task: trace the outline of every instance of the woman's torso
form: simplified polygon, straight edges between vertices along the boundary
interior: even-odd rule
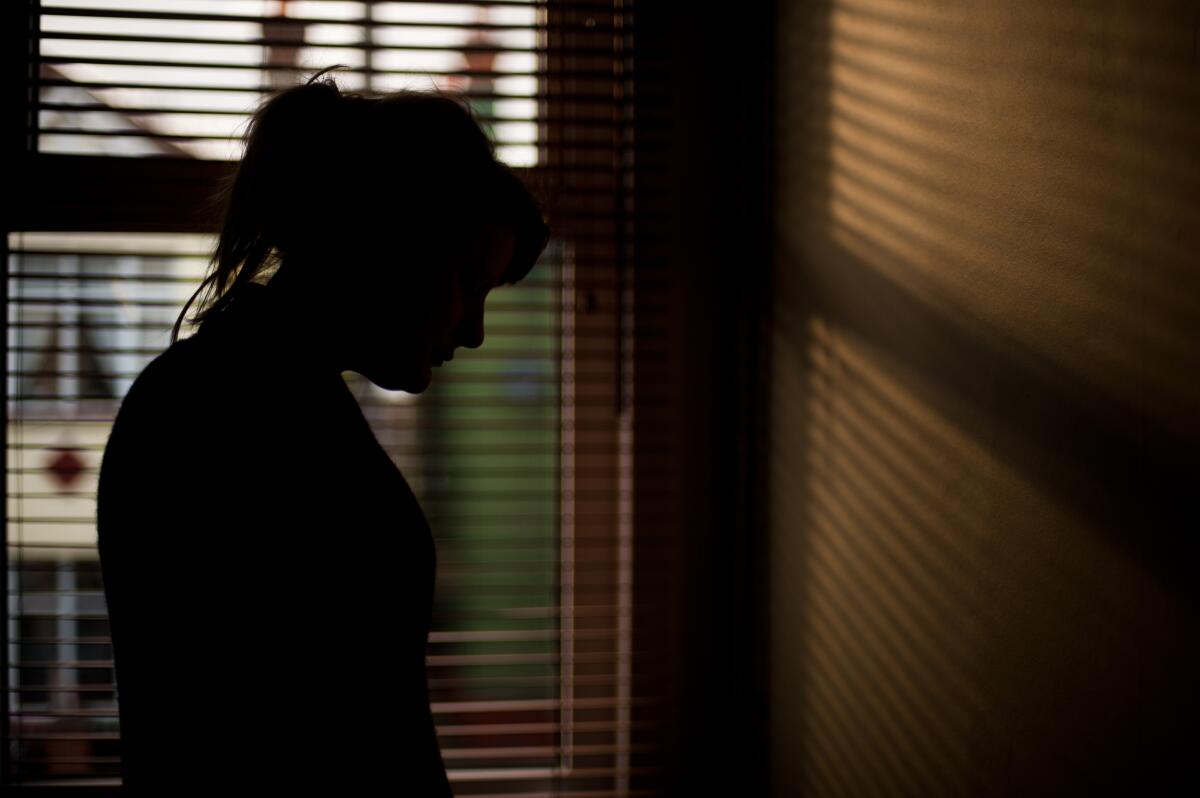
[[[226,779],[274,786],[364,783],[415,787],[411,794],[449,794],[432,730],[424,662],[436,559],[429,528],[408,484],[375,439],[339,373],[319,373],[267,342],[274,340],[251,298],[228,317],[173,345],[142,372],[122,404],[105,452],[98,496],[99,541],[112,627],[127,783],[217,784]]]

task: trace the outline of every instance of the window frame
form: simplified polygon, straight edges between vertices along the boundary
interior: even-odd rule
[[[664,473],[661,460],[627,441],[643,434],[671,445],[687,439],[702,443],[712,416],[704,389],[694,378],[677,380],[670,395],[661,392],[660,358],[639,366],[636,360],[644,345],[664,346],[654,340],[663,320],[633,313],[642,296],[662,297],[662,280],[689,279],[678,262],[663,253],[662,197],[643,188],[642,172],[662,178],[663,151],[633,136],[643,109],[653,119],[654,104],[662,100],[654,84],[646,95],[633,91],[632,68],[616,106],[622,116],[613,150],[627,154],[617,166],[613,212],[616,271],[583,269],[574,275],[575,305],[611,310],[615,327],[609,350],[593,352],[589,366],[610,370],[612,410],[606,430],[616,440],[626,436],[625,451],[589,463],[588,473],[606,469],[613,475],[576,486],[576,492],[634,493],[627,533],[645,528],[660,532],[650,543],[638,536],[631,539],[635,585],[664,577],[669,611],[626,631],[630,657],[653,656],[675,663],[684,645],[678,631],[689,600],[676,595],[685,565],[666,563],[667,572],[648,573],[646,562],[662,568],[666,556],[682,547],[680,519],[697,517],[683,509],[690,490],[701,483],[710,458],[702,455],[685,469]],[[5,4],[0,19],[5,35],[2,157],[19,190],[4,197],[3,261],[8,268],[8,231],[212,232],[217,223],[204,201],[237,165],[219,161],[32,153],[27,140],[26,93],[37,89],[27,73],[28,31],[34,29],[38,6],[36,2]],[[663,750],[676,751],[682,686],[661,684],[663,672],[639,668],[635,662],[627,695],[661,695],[661,705],[647,711]],[[571,57],[569,29],[599,11],[629,19],[630,5],[617,0],[612,5],[551,2],[545,5],[551,30],[549,64],[552,70]],[[569,141],[569,85],[545,93],[541,139],[553,154],[558,142]],[[675,332],[707,284],[700,282],[690,294],[672,295],[663,317]],[[533,182],[547,186],[550,206],[571,168],[569,160],[533,170]],[[6,690],[0,703],[3,744],[0,756],[0,784],[19,793],[23,785],[4,783],[9,765],[9,698]],[[641,53],[648,62],[663,55],[675,59],[669,32],[649,36]],[[662,259],[668,271],[645,277],[631,268],[634,260],[648,254]],[[666,394],[689,410],[668,416],[647,411]],[[0,548],[0,588],[8,595],[7,516]],[[688,350],[691,342],[670,337],[665,357]],[[0,667],[7,676],[7,627],[0,632]],[[616,475],[619,456],[635,482],[624,485]],[[622,601],[660,600],[659,593],[626,594]],[[634,361],[632,369],[621,369],[621,356],[627,353]],[[655,498],[653,506],[636,498],[642,495]],[[621,430],[622,412],[632,425]],[[183,183],[192,188],[187,194],[176,190]],[[576,390],[596,390],[580,381]],[[667,771],[664,787],[676,776]],[[632,51],[622,62],[632,66]],[[6,309],[8,283],[3,280]]]

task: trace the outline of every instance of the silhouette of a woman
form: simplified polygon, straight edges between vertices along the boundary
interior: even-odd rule
[[[424,660],[436,563],[430,528],[405,479],[378,443],[341,375],[353,370],[384,389],[419,393],[456,348],[482,345],[484,300],[490,288],[522,279],[544,248],[549,234],[536,201],[509,168],[495,159],[492,145],[462,101],[438,93],[406,92],[370,97],[343,92],[320,73],[307,83],[273,95],[253,116],[243,159],[225,195],[225,218],[192,337],[177,337],[193,294],[172,330],[172,343],[139,374],[121,404],[102,459],[97,498],[98,545],[111,625],[120,715],[122,773],[127,792],[160,796],[254,787],[281,794],[289,787],[322,794],[450,795],[434,728]]]

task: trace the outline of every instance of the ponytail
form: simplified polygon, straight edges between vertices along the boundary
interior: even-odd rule
[[[227,307],[243,285],[277,264],[286,246],[286,228],[304,180],[313,177],[310,153],[321,153],[321,139],[329,139],[341,97],[333,78],[323,78],[327,68],[304,83],[277,93],[262,103],[251,118],[245,140],[244,155],[234,175],[221,188],[215,200],[225,209],[218,241],[209,263],[209,273],[189,299],[172,328],[172,344],[178,339],[179,328],[194,299],[207,290],[190,324],[200,325]]]

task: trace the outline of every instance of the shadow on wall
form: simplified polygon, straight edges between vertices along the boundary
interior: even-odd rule
[[[1085,9],[1060,3],[990,2],[970,7],[856,0],[781,4],[778,114],[779,203],[772,395],[772,737],[776,794],[1048,795],[1128,793],[1195,777],[1197,639],[1193,500],[1200,433],[1200,72],[1196,3],[1094,4]]]

